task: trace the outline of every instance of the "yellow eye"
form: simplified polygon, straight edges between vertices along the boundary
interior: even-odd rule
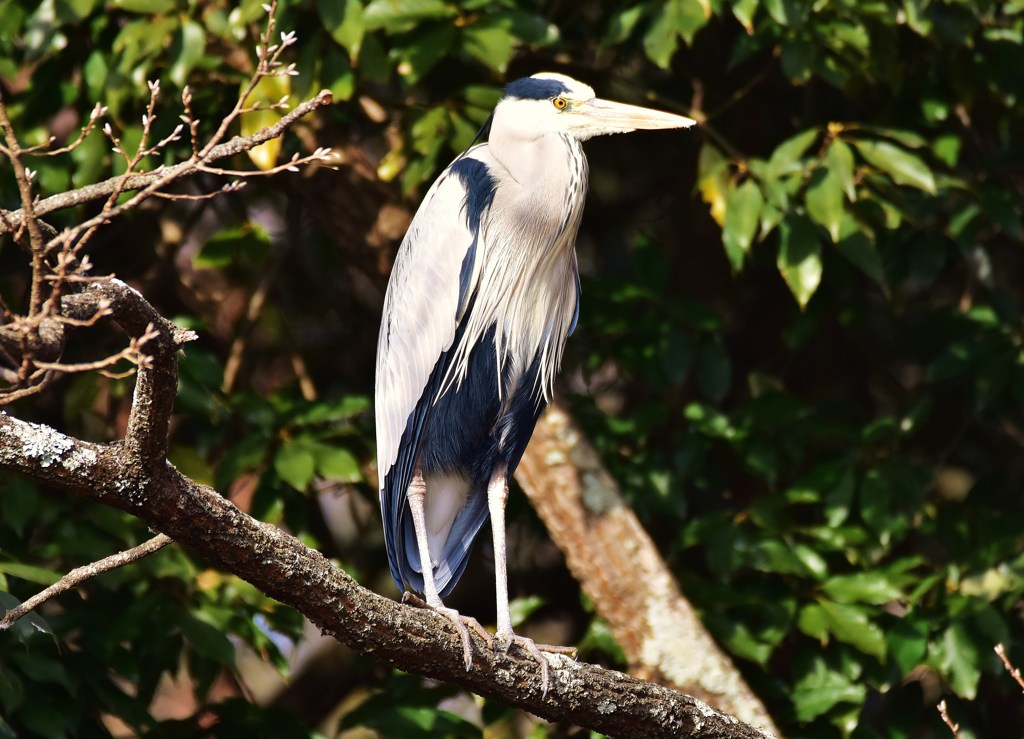
[[[552,102],[555,108],[559,110],[563,110],[568,107],[568,102],[565,98],[561,97],[557,97],[552,100]]]

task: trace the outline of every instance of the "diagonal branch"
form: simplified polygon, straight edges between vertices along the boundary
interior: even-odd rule
[[[551,720],[569,722],[618,737],[682,737],[758,739],[767,735],[715,710],[698,699],[617,672],[552,655],[551,687],[545,694],[535,660],[527,655],[488,649],[480,637],[473,635],[474,663],[468,672],[464,666],[461,639],[452,626],[433,613],[400,604],[368,591],[314,550],[279,529],[251,518],[213,490],[182,475],[165,458],[168,419],[176,390],[178,348],[194,335],[162,318],[140,294],[117,280],[89,284],[83,292],[63,298],[63,312],[72,317],[92,315],[102,305],[110,311],[110,317],[133,338],[153,330],[158,335],[146,344],[152,360],[140,366],[128,430],[123,443],[95,444],[69,437],[47,426],[29,423],[0,412],[0,469],[22,473],[40,482],[130,513],[223,570],[243,578],[267,594],[296,609],[324,631],[355,650],[372,655],[402,670],[460,685],[476,693]]]
[[[542,416],[515,476],[558,547],[564,552],[569,569],[593,602],[628,658],[630,672],[694,695],[750,723],[777,731],[766,709],[703,626],[690,603],[683,597],[672,575],[648,535],[580,429],[563,409],[554,405]]]
[[[298,610],[324,631],[355,650],[376,657],[399,669],[459,685],[483,696],[525,709],[548,720],[570,722],[616,737],[679,737],[759,739],[767,735],[711,708],[698,699],[614,671],[553,656],[551,688],[544,696],[535,660],[525,655],[488,650],[482,639],[473,635],[474,665],[465,671],[460,638],[452,627],[432,613],[397,603],[364,589],[318,553],[277,528],[249,517],[213,490],[190,480],[166,463],[141,476],[130,456],[120,444],[100,445],[77,440],[45,427],[0,414],[0,469],[19,472],[82,497],[128,511],[213,564],[248,581],[267,594]]]
[[[105,572],[134,562],[162,548],[171,542],[171,538],[162,533],[137,546],[72,570],[58,581],[7,612],[0,621],[0,632],[7,630],[19,619],[52,598],[73,588],[85,581]]]
[[[91,185],[42,199],[35,203],[33,209],[36,216],[41,217],[50,213],[108,197],[120,187],[124,192],[145,190],[160,181],[161,186],[172,180],[193,174],[198,170],[198,160],[191,159],[173,166],[124,178],[119,176]],[[236,155],[280,136],[298,120],[312,112],[331,103],[333,99],[329,90],[322,90],[314,98],[301,104],[274,124],[248,137],[237,136],[212,148],[201,161],[207,163]],[[7,212],[4,219],[0,219],[0,235],[16,230],[25,218],[24,208]]]

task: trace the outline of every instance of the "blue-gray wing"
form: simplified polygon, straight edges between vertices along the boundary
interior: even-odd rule
[[[437,366],[451,346],[479,271],[475,258],[479,212],[474,201],[477,185],[468,173],[485,174],[469,152],[458,159],[436,181],[421,204],[400,247],[389,282],[378,342],[375,387],[376,428],[379,488],[386,540],[393,578],[403,588],[402,567],[397,559],[405,556],[401,543],[406,491],[413,474],[425,415],[436,394],[443,369]]]

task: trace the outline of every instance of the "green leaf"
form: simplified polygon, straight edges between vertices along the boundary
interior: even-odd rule
[[[864,159],[874,167],[888,174],[895,183],[915,187],[931,194],[936,192],[934,176],[927,164],[919,157],[887,141],[880,141],[851,139],[853,144]]]
[[[886,652],[886,643],[884,634],[876,624],[869,620],[865,611],[859,607],[838,603],[822,598],[819,603],[826,615],[829,632],[838,640],[851,645],[867,654],[883,659]]]
[[[807,722],[823,714],[839,703],[852,703],[858,705],[862,703],[866,695],[867,689],[865,685],[854,682],[839,671],[831,669],[820,655],[814,655],[811,659],[811,668],[798,678],[793,686],[792,697],[798,722]]]
[[[51,585],[58,581],[63,575],[45,568],[18,562],[4,561],[0,561],[0,572],[37,584],[47,586]]]
[[[856,194],[854,182],[854,159],[851,147],[843,140],[835,138],[830,145],[823,163],[825,168],[838,179],[840,185],[850,203],[856,201]]]
[[[539,596],[533,595],[534,596],[521,597],[513,599],[509,604],[512,624],[513,627],[519,627],[535,612],[545,604],[545,599]]]
[[[201,655],[229,668],[233,668],[235,664],[235,648],[223,630],[195,617],[188,616],[180,622],[181,631],[194,649]]]
[[[355,89],[355,74],[349,61],[341,51],[336,49],[328,49],[323,57],[321,76],[322,85],[331,91],[335,99],[343,101],[351,99]]]
[[[30,611],[12,625],[11,630],[18,642],[25,643],[37,633],[45,633],[55,637],[53,630],[46,620],[33,611]],[[0,592],[0,613],[5,613],[23,602],[6,592]],[[2,697],[3,688],[0,688],[0,697]]]
[[[619,45],[629,37],[643,15],[645,8],[639,3],[631,6],[613,16],[608,25],[608,29],[600,45],[607,48]]]
[[[85,19],[93,12],[98,0],[56,0],[55,5],[55,11],[58,20],[63,23],[77,23]]]
[[[887,630],[888,651],[892,659],[899,668],[901,675],[905,676],[922,662],[927,651],[929,630],[926,623],[915,620],[910,617],[904,617]]]
[[[826,228],[834,243],[839,240],[840,223],[844,213],[842,184],[839,178],[830,168],[820,168],[814,172],[805,195],[807,211],[811,218]]]
[[[805,216],[787,216],[780,225],[780,242],[777,263],[779,271],[801,308],[805,308],[820,283],[822,274],[821,249],[815,227]]]
[[[723,245],[733,269],[737,271],[741,269],[745,258],[751,247],[759,224],[759,220],[764,201],[763,196],[758,185],[751,177],[738,186],[730,186],[725,199],[725,217],[723,229]]]
[[[881,257],[872,239],[848,213],[844,213],[839,231],[840,237],[839,241],[835,244],[837,251],[869,277],[883,287],[887,287],[887,281]]]
[[[773,180],[798,171],[804,168],[801,160],[805,153],[820,135],[820,128],[810,128],[791,137],[775,148],[764,169],[764,179]]]
[[[365,31],[363,7],[360,0],[318,0],[317,9],[325,28],[334,40],[347,51],[353,64],[357,63],[363,40]]]
[[[316,458],[308,446],[294,441],[284,444],[278,451],[274,460],[274,469],[278,476],[287,483],[298,490],[305,490],[314,477],[316,466]]]
[[[388,33],[404,32],[414,29],[417,23],[453,17],[457,14],[457,10],[442,0],[372,0],[364,9],[363,21],[366,30],[382,29]]]
[[[318,445],[315,452],[317,470],[323,477],[344,482],[357,482],[363,479],[358,460],[349,450],[343,448],[324,445]]]
[[[869,571],[835,576],[823,583],[822,590],[834,600],[844,604],[859,603],[878,605],[901,599],[903,595],[902,591],[894,585],[882,574],[876,571]]]
[[[396,70],[411,84],[416,83],[446,56],[451,54],[456,38],[456,29],[449,23],[443,22],[432,24],[425,24],[412,35],[411,44],[393,48],[393,54],[400,61]],[[480,37],[468,32],[463,40],[467,43],[467,49],[480,41]]]
[[[967,700],[974,700],[977,694],[977,688],[980,678],[983,655],[962,622],[956,622],[944,631],[940,647],[940,665],[948,678],[951,686],[956,694]]]
[[[516,39],[505,25],[494,19],[485,18],[463,29],[462,42],[464,47],[469,54],[500,74],[504,74],[513,55],[516,43]]]
[[[738,0],[733,3],[732,10],[734,16],[744,28],[748,35],[752,35],[754,31],[753,20],[757,10],[760,0]]]
[[[176,9],[178,4],[176,0],[112,0],[112,5],[114,8],[131,12],[147,14],[168,13]]]
[[[679,36],[677,30],[677,21],[678,3],[674,0],[670,0],[663,4],[656,10],[652,21],[643,38],[643,44],[645,53],[652,62],[663,69],[669,69],[674,55],[678,47]]]
[[[823,644],[828,642],[830,620],[825,610],[818,603],[812,603],[800,609],[797,619],[797,628],[805,634],[819,641]]]
[[[184,87],[192,70],[202,57],[205,50],[205,29],[199,24],[190,20],[186,20],[182,24],[169,51],[170,58],[174,60],[169,71],[169,78],[177,88]]]
[[[811,3],[807,0],[764,0],[764,6],[773,20],[780,25],[796,28],[802,26],[810,10]]]
[[[675,16],[676,30],[688,45],[692,45],[694,36],[708,21],[710,17],[710,6],[707,0],[676,0],[677,10]]]

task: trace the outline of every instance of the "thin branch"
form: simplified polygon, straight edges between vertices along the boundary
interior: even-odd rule
[[[1021,688],[1024,692],[1024,677],[1019,669],[1013,666],[1006,654],[1003,644],[999,643],[993,649],[999,657],[1003,664],[1005,669]]]
[[[73,588],[85,581],[105,572],[134,562],[159,550],[173,540],[165,534],[159,534],[140,545],[70,571],[57,582],[7,612],[0,621],[0,632],[7,630],[19,619],[52,598]]]
[[[22,208],[17,213],[23,214],[29,234],[32,257],[32,269],[33,275],[31,290],[29,314],[33,315],[39,312],[42,304],[42,287],[41,276],[43,272],[43,251],[44,237],[37,218],[31,184],[32,174],[25,166],[21,158],[21,148],[7,112],[6,104],[0,91],[0,125],[6,145],[5,153],[12,165],[21,200]],[[16,220],[15,214],[9,214],[4,223]]]
[[[937,709],[942,719],[953,735],[955,739],[959,739],[959,732],[960,726],[952,721],[948,713],[946,701],[943,700],[938,704]]]
[[[37,216],[44,216],[50,213],[108,197],[120,183],[124,192],[144,190],[159,181],[161,187],[170,182],[194,174],[198,171],[195,160],[191,159],[173,166],[133,175],[121,183],[121,176],[111,178],[105,181],[42,199],[34,204],[34,211]],[[236,136],[226,142],[213,147],[202,160],[207,163],[236,155],[280,136],[300,119],[314,111],[332,103],[333,99],[330,90],[322,90],[312,99],[298,106],[274,124],[247,137]],[[0,236],[19,228],[24,218],[24,209],[7,212],[7,223],[0,222]]]

